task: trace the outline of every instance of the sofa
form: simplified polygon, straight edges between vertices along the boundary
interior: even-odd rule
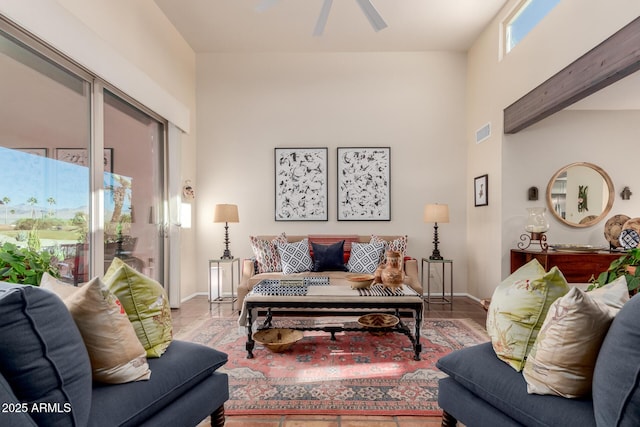
[[[161,357],[147,359],[151,374],[149,380],[128,382],[120,384],[106,384],[93,381],[92,366],[83,338],[68,308],[60,297],[47,289],[0,282],[0,422],[1,426],[19,427],[40,425],[53,426],[194,426],[210,416],[212,426],[224,426],[224,403],[228,398],[228,376],[216,370],[227,362],[227,354],[208,347],[192,343],[173,340]]]
[[[331,285],[349,285],[348,276],[354,272],[336,270],[314,271],[305,271],[289,274],[285,274],[277,265],[270,269],[276,271],[260,272],[257,263],[257,257],[243,260],[241,279],[237,292],[239,310],[242,309],[244,299],[257,283],[264,279],[275,279],[321,276],[329,277]],[[308,242],[308,248],[311,259],[318,261],[314,257],[313,245],[319,245],[323,246],[334,245],[344,241],[342,252],[342,263],[348,265],[350,258],[353,243],[368,244],[372,241],[372,235],[297,235],[285,236],[281,234],[280,236],[272,235],[266,235],[251,237],[252,246],[255,253],[260,242],[264,245],[280,239],[289,243],[301,242],[306,238]],[[385,249],[397,249],[404,254],[404,263],[405,283],[417,292],[422,295],[422,286],[419,279],[418,270],[418,263],[416,259],[406,255],[407,236],[397,236],[385,235],[374,238],[387,243]],[[364,271],[356,271],[361,274]]]
[[[442,426],[455,426],[458,421],[469,427],[478,426],[555,426],[604,427],[640,425],[640,321],[640,297],[636,295],[623,305],[611,324],[598,351],[589,395],[579,398],[570,398],[552,395],[528,394],[525,376],[498,358],[491,342],[455,351],[437,361],[437,367],[447,375],[439,381],[438,401],[443,413]]]

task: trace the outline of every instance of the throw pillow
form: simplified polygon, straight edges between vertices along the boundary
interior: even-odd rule
[[[370,274],[374,274],[378,266],[380,265],[385,246],[383,242],[361,243],[353,242],[351,248],[351,255],[349,259],[347,267],[349,272]]]
[[[61,411],[49,412],[30,411],[29,414],[38,425],[57,426],[83,426],[88,424],[92,393],[91,368],[88,355],[80,334],[69,312],[59,297],[38,287],[0,283],[0,364],[2,375],[10,385],[13,392],[19,402],[41,402],[51,405],[58,404]],[[4,420],[0,414],[0,420]]]
[[[406,256],[407,250],[407,236],[402,236],[390,241],[386,240],[381,237],[376,235],[372,235],[370,243],[382,243],[385,245],[383,253],[383,258],[382,262],[386,263],[386,251],[396,251],[400,253],[403,260]]]
[[[525,364],[523,372],[529,394],[549,394],[572,398],[582,397],[590,393],[594,368],[599,350],[615,314],[608,306],[597,301],[599,294],[586,293],[574,286],[567,294],[559,298],[552,304]],[[620,286],[612,285],[628,297],[626,281]]]
[[[330,271],[348,271],[344,263],[344,240],[333,244],[326,245],[311,242],[313,250],[313,272]]]
[[[285,243],[277,242],[276,245],[281,259],[283,275],[302,272],[311,271],[314,265],[309,252],[309,248],[308,239],[306,238],[298,242],[292,243]]]
[[[285,233],[281,233],[278,237],[270,241],[265,240],[254,236],[249,236],[251,247],[255,257],[258,270],[258,273],[278,272],[282,271],[280,256],[275,244],[276,242],[287,243],[287,239]]]
[[[497,356],[518,371],[523,369],[526,357],[534,343],[551,304],[558,298],[566,294],[569,289],[566,280],[558,268],[554,266],[547,274],[538,261],[534,259],[520,268],[504,280],[495,290],[488,310],[486,326]]]
[[[146,358],[146,352],[136,335],[135,331],[125,312],[116,296],[108,290],[99,278],[95,278],[79,288],[59,281],[45,273],[41,282],[41,287],[52,291],[60,296],[69,310],[81,334],[89,355],[94,380],[99,382],[116,384],[149,379],[151,374]]]
[[[167,296],[162,286],[156,281],[138,272],[118,258],[114,258],[103,279],[108,289],[116,295],[122,304],[133,326],[137,336],[146,351],[147,357],[160,357],[171,343],[172,339],[172,327],[171,312]]]

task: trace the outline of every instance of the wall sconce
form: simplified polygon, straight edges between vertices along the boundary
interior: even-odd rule
[[[630,190],[631,189],[627,186],[625,186],[621,192],[620,195],[623,200],[629,200],[632,193]]]

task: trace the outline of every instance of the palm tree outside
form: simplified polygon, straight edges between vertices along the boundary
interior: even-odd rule
[[[8,224],[8,205],[11,201],[11,199],[9,197],[5,196],[2,200],[2,204],[4,205],[5,211],[5,222],[4,220],[5,225]]]

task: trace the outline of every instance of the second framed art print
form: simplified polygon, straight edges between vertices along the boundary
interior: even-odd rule
[[[337,220],[342,221],[389,221],[391,217],[390,188],[390,147],[338,147],[337,152]]]
[[[488,175],[486,174],[476,177],[474,180],[474,204],[476,207],[481,206],[488,206]]]
[[[328,148],[275,148],[275,221],[328,221],[327,161]]]

